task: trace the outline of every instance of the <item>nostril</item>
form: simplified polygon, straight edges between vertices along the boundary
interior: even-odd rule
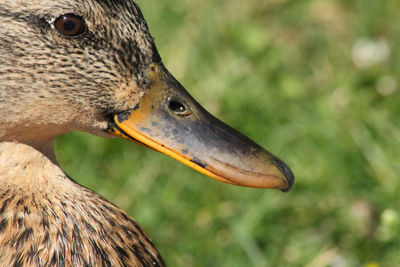
[[[185,116],[190,115],[190,113],[186,106],[180,102],[176,100],[171,100],[168,105],[168,108],[173,112],[181,116]]]

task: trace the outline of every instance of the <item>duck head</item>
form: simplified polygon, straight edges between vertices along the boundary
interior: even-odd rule
[[[141,12],[133,0],[0,0],[0,98],[0,141],[22,142],[32,146],[53,158],[52,140],[60,134],[72,131],[85,131],[104,137],[118,136],[141,144],[166,154],[206,175],[226,183],[250,187],[273,188],[288,191],[294,182],[293,174],[284,162],[235,130],[215,118],[199,105],[165,68],[158,53]]]

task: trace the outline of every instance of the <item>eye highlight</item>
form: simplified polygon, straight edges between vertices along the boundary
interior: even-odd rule
[[[84,19],[82,17],[72,14],[64,14],[57,18],[54,22],[54,26],[57,31],[64,36],[69,37],[76,37],[84,33],[86,28]]]

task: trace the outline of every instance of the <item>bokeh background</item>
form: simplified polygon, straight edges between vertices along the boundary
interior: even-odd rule
[[[399,266],[400,262],[400,87],[400,1],[393,0],[163,0],[138,0],[165,64],[197,100],[218,117],[282,158],[293,168],[297,181],[291,192],[239,188],[214,181],[163,155],[123,140],[104,139],[80,133],[66,134],[57,140],[57,154],[62,166],[80,183],[96,191],[130,213],[151,236],[169,266],[369,266]]]

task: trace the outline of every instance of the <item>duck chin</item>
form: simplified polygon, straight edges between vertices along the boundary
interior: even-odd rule
[[[79,127],[78,131],[85,132],[92,134],[99,137],[108,138],[113,138],[116,136],[110,135],[107,131],[108,127],[109,129],[109,124],[108,120],[104,119],[102,120],[94,120],[88,125],[82,126],[84,127]]]

